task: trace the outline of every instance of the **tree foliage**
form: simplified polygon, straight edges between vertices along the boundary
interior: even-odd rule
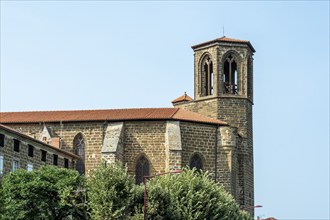
[[[0,219],[34,219],[38,220],[45,219],[53,220],[62,219],[86,219],[85,195],[84,190],[85,178],[76,171],[52,166],[44,166],[31,172],[21,169],[4,176],[2,182],[0,189],[0,204],[2,204],[2,208],[0,210]]]
[[[184,219],[188,220],[199,219],[212,219],[233,220],[237,219],[252,220],[251,216],[247,213],[240,210],[239,206],[235,202],[232,196],[228,193],[218,184],[211,180],[207,172],[198,172],[194,170],[185,169],[181,174],[169,174],[156,177],[148,181],[147,187],[148,191],[147,198],[147,207],[148,219]]]
[[[76,171],[47,166],[31,172],[19,170],[6,175],[0,185],[0,219],[34,219],[38,220],[45,219],[55,220],[60,219],[85,219],[89,218],[97,220],[123,219],[138,220],[144,219],[144,185],[135,185],[133,179],[127,173],[127,169],[120,163],[104,165],[94,171],[87,181],[87,188],[85,184],[85,178]],[[147,219],[194,220],[204,219],[209,220],[217,219],[226,220],[253,220],[247,212],[242,211],[231,195],[224,190],[219,184],[212,181],[207,172],[199,172],[185,168],[181,174],[167,174],[148,179],[146,187],[147,191]],[[85,211],[88,204],[89,216]],[[87,191],[87,202],[85,202],[86,195],[85,190]]]
[[[133,193],[133,188],[134,184],[132,178],[127,175],[127,171],[121,164],[117,163],[112,163],[100,167],[93,172],[91,176],[88,180],[88,203],[90,210],[90,214],[92,219],[99,220],[122,219],[128,215],[129,215],[129,208],[132,203]]]

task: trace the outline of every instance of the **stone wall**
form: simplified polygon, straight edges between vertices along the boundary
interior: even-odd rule
[[[136,163],[140,156],[145,155],[150,163],[150,175],[152,175],[165,172],[166,162],[165,145],[165,141],[166,121],[136,121],[132,122],[124,122],[124,158],[123,162],[128,166],[128,174],[135,175],[135,169]]]
[[[101,160],[101,150],[106,124],[102,122],[73,122],[61,123],[56,123],[34,124],[10,124],[6,125],[17,131],[30,136],[39,139],[40,132],[43,130],[44,125],[51,129],[53,137],[60,137],[61,141],[60,148],[69,152],[74,153],[73,145],[73,141],[76,135],[80,133],[83,135],[85,143],[85,156],[84,160],[86,173],[87,175],[100,164]]]
[[[4,162],[4,168],[3,172],[4,174],[12,171],[12,164],[14,160],[19,162],[19,168],[26,169],[28,164],[33,165],[33,169],[35,169],[42,165],[54,165],[54,156],[52,155],[57,155],[58,159],[57,160],[57,167],[65,167],[65,159],[69,160],[68,161],[68,168],[74,168],[74,158],[69,155],[59,151],[39,142],[34,141],[16,134],[0,128],[0,133],[4,135],[4,146],[0,146],[0,156],[3,156]],[[14,151],[14,139],[19,141],[19,152]],[[46,151],[46,161],[41,161],[41,150]],[[29,145],[33,146],[33,156],[28,156],[28,151]]]
[[[85,140],[85,163],[87,175],[101,163],[102,157],[110,162],[115,160],[119,160],[126,164],[130,175],[135,175],[136,161],[143,155],[150,161],[150,175],[166,172],[172,170],[180,169],[185,166],[189,166],[191,157],[196,153],[201,156],[203,163],[203,169],[209,171],[212,178],[224,186],[227,191],[233,194],[235,198],[238,198],[237,193],[243,191],[238,189],[238,182],[242,185],[241,189],[245,190],[245,173],[248,169],[244,165],[238,170],[238,162],[236,138],[237,134],[237,129],[231,127],[180,121],[128,121],[111,123],[95,122],[46,123],[45,126],[50,127],[52,132],[52,136],[56,136],[61,137],[61,148],[74,153],[73,146],[73,141],[76,135],[81,133]],[[30,136],[39,135],[45,125],[41,124],[12,124],[11,127]],[[240,162],[245,161],[245,156],[243,160],[240,156]],[[237,177],[241,175],[241,180]]]
[[[238,159],[238,164],[240,171],[238,174],[239,180],[240,202],[241,206],[249,206],[254,204],[254,186],[253,163],[253,145],[252,110],[252,103],[248,99],[232,98],[221,98],[218,105],[219,119],[228,122],[232,127],[236,127],[238,134],[241,138],[237,149]]]
[[[119,141],[120,145],[115,154],[116,155],[108,154],[104,158],[112,161],[116,158],[127,164],[129,173],[134,175],[135,163],[139,156],[143,155],[144,153],[151,163],[151,172],[152,174],[166,171],[165,170],[165,141],[166,121],[126,121],[123,126],[123,135]],[[87,175],[101,163],[101,154],[103,143],[107,128],[110,124],[103,122],[69,122],[65,123],[56,123],[34,124],[6,124],[17,131],[38,139],[43,129],[44,125],[52,131],[52,136],[61,137],[61,149],[74,153],[73,145],[73,141],[76,135],[80,133],[82,134],[85,140],[85,159],[86,173]]]
[[[200,100],[195,100],[190,102],[184,103],[180,103],[175,105],[175,107],[182,108],[189,111],[195,112],[208,117],[214,118],[218,118],[218,103],[217,99],[212,98],[208,97],[210,98],[204,98]]]
[[[217,134],[216,132],[217,126],[213,125],[199,124],[197,123],[181,122],[180,127],[181,127],[182,149],[182,166],[189,166],[190,160],[194,153],[198,153],[202,157],[204,170],[208,170],[211,174],[212,178],[214,178],[215,170],[215,162],[216,158],[215,156],[216,142],[216,138]]]

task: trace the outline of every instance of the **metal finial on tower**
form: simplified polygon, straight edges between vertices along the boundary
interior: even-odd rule
[[[225,37],[224,25],[223,28],[223,37]]]

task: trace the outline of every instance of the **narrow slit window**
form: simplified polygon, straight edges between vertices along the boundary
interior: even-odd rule
[[[209,68],[207,63],[205,63],[204,66],[204,73],[205,81],[204,85],[205,89],[205,95],[208,95],[209,85],[208,80],[209,82]]]
[[[19,152],[20,150],[20,141],[15,139],[14,140],[14,150],[15,152]]]
[[[65,168],[69,168],[69,161],[66,157],[64,160],[64,166]]]
[[[47,157],[46,159],[47,155],[47,151],[41,150],[41,161],[46,162],[46,161]]]
[[[4,141],[5,135],[4,134],[0,134],[0,147],[4,147]]]
[[[233,56],[231,55],[229,55],[227,59],[225,61],[223,69],[224,71],[223,77],[224,87],[224,93],[237,95],[238,93],[238,71],[237,64]]]
[[[213,95],[214,85],[214,78],[213,69],[213,65],[212,61],[209,56],[206,56],[204,59],[203,63],[202,61],[202,69],[200,91],[201,96],[206,96]]]
[[[58,155],[54,154],[53,157],[53,165],[57,166],[58,164]]]
[[[29,157],[33,157],[34,155],[34,146],[33,146],[29,144],[28,147],[28,155]]]

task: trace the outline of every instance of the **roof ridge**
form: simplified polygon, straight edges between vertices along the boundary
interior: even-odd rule
[[[247,40],[243,40],[235,38],[224,36],[221,37],[217,39],[223,39],[234,40],[244,42],[251,42]]]
[[[170,118],[174,119],[173,118],[176,114],[181,108],[173,108],[176,109],[172,115],[171,114]]]
[[[112,121],[147,120],[180,120],[200,122],[223,125],[226,124],[225,122],[196,113],[190,111],[185,109],[174,107],[168,108],[152,108],[119,109],[97,110],[63,111],[57,111],[29,112],[21,113],[23,112],[0,113],[0,123],[26,123],[49,122],[60,122],[89,121]]]

